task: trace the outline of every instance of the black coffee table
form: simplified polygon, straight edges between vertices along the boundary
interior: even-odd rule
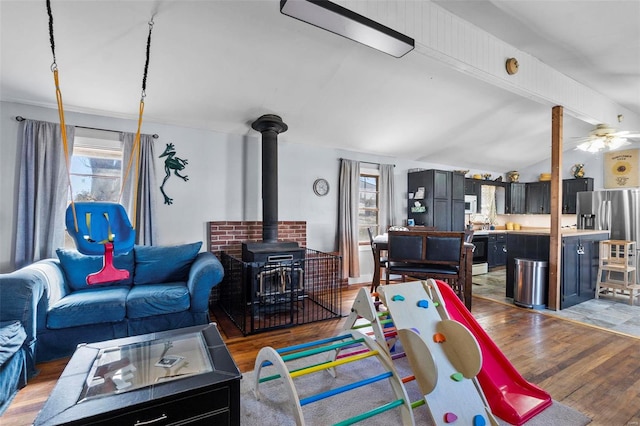
[[[240,383],[241,375],[218,331],[215,324],[210,324],[95,343],[79,345],[35,421],[35,425],[135,424],[140,425],[205,424],[240,425]]]

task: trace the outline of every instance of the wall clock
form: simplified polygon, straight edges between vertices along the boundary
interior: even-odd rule
[[[329,184],[327,180],[322,178],[321,178],[314,180],[313,186],[313,190],[316,195],[320,196],[324,196],[328,194],[329,190]]]

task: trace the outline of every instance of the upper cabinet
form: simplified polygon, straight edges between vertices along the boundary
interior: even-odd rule
[[[509,184],[505,182],[487,180],[471,179],[467,178],[464,185],[465,195],[475,195],[477,198],[477,212],[486,216],[490,214],[492,200],[497,214],[504,214],[509,213],[509,209],[507,205],[508,194],[509,188]]]
[[[573,179],[569,179],[563,180],[563,195],[562,214],[576,214],[576,205],[577,193],[583,191],[593,191],[594,187],[594,183],[593,178],[577,178]]]
[[[508,184],[507,190],[506,207],[506,213],[511,214],[526,214],[526,183],[513,182]]]
[[[540,182],[532,182],[526,183],[526,214],[550,214],[550,196],[551,182],[547,181],[542,181]]]
[[[433,226],[442,231],[464,231],[464,176],[450,171],[434,170],[425,170],[408,173],[408,219],[413,219],[415,225]]]
[[[497,214],[550,214],[551,182],[547,181],[522,183],[518,182],[508,183],[466,178],[464,186],[465,194],[478,196],[478,213],[489,214],[481,208],[488,205],[487,197],[495,200]],[[563,179],[561,214],[576,214],[576,193],[583,191],[593,191],[594,184],[593,178]]]

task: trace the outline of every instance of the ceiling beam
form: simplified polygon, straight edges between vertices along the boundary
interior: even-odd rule
[[[407,55],[421,55],[441,62],[460,72],[548,106],[562,105],[568,114],[591,124],[606,123],[615,123],[619,114],[623,114],[627,123],[640,126],[640,116],[621,106],[592,89],[557,71],[533,56],[516,48],[433,3],[428,1],[394,0],[368,2],[349,0],[336,0],[339,4],[390,27],[415,39],[415,50]],[[520,67],[516,74],[510,75],[506,72],[505,65],[508,58],[516,58]]]

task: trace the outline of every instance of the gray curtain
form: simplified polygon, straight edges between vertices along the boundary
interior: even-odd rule
[[[342,159],[341,164],[339,182],[339,211],[338,226],[339,250],[343,258],[343,277],[360,277],[359,264],[359,238],[358,217],[359,195],[360,166],[359,162],[350,160]]]
[[[379,231],[383,234],[391,225],[399,225],[396,223],[395,210],[395,202],[394,165],[385,164],[381,164],[379,168],[380,175],[379,184],[379,222],[381,229]]]
[[[65,211],[69,196],[69,183],[61,132],[61,128],[59,124],[31,120],[25,120],[22,124],[22,131],[19,136],[21,149],[19,182],[18,189],[16,242],[15,247],[15,264],[18,268],[44,258],[55,257],[55,249],[64,246],[65,221]],[[66,126],[69,160],[72,154],[75,130],[73,126]]]
[[[122,198],[122,203],[125,208],[136,231],[136,244],[143,245],[153,245],[157,240],[155,225],[155,212],[156,182],[154,146],[154,138],[150,135],[140,135],[140,151],[139,166],[133,163],[124,187]],[[123,173],[125,173],[131,157],[133,154],[135,133],[120,132],[120,139],[123,143]],[[134,196],[137,192],[136,216],[134,219]],[[140,173],[137,180],[138,187],[136,193],[136,173]]]

